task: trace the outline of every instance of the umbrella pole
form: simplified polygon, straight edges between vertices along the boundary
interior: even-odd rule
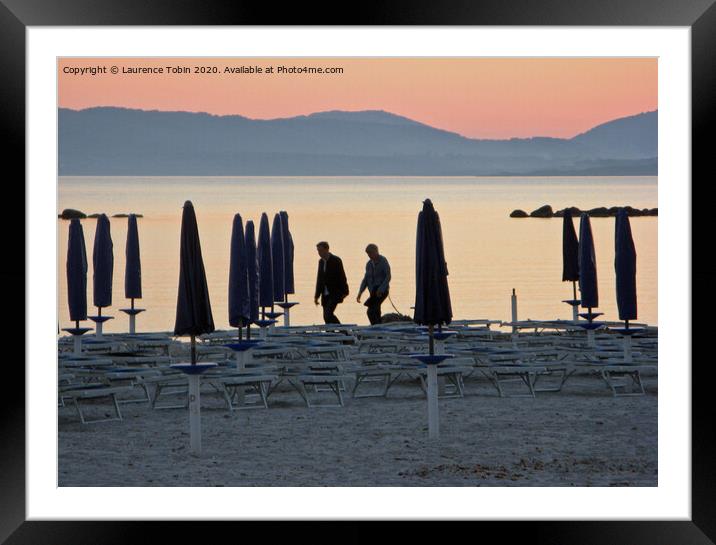
[[[248,340],[250,340],[251,336],[250,322],[249,322],[246,327],[247,339]]]
[[[579,318],[578,313],[578,306],[575,302],[572,307],[573,311],[573,321],[577,322]],[[572,281],[573,287],[573,301],[577,301],[577,290],[576,281]]]
[[[429,325],[428,329],[429,335],[429,353],[430,355],[434,355],[434,346],[433,329],[433,325]]]
[[[82,350],[81,347],[81,335],[77,334],[73,335],[73,343],[74,355],[78,356],[81,355]],[[76,329],[79,329],[79,320],[75,320],[75,323]]]
[[[240,325],[238,328],[238,339],[241,343],[242,339],[242,328]]]
[[[428,431],[429,439],[434,440],[438,439],[439,435],[438,393],[437,368],[436,364],[432,363],[427,365],[428,415]],[[429,325],[429,349],[430,355],[434,355],[433,325]]]
[[[129,312],[129,334],[134,335],[136,331],[136,321],[135,323],[136,316],[133,312]],[[131,299],[131,309],[134,310],[135,306],[135,302],[133,296]]]
[[[587,334],[588,346],[590,347],[594,347],[595,345],[595,334],[594,330],[590,328],[590,329],[587,330]],[[591,324],[593,320],[592,311],[592,307],[588,307],[588,322]]]
[[[191,335],[191,364],[194,365],[197,363],[196,352],[196,340],[195,335]]]
[[[623,335],[623,357],[624,363],[632,363],[632,348],[631,337],[628,332],[629,328],[629,320],[625,320],[625,331]]]
[[[102,339],[103,335],[103,324],[101,320],[98,320],[96,323],[95,337],[98,339]],[[98,312],[98,317],[102,318],[101,317],[101,311],[102,307],[97,306]]]

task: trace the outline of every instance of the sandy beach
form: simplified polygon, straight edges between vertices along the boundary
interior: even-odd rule
[[[465,380],[465,397],[440,400],[440,441],[428,442],[426,400],[417,382],[402,380],[391,388],[387,398],[353,398],[347,393],[344,408],[306,407],[298,393],[284,385],[269,397],[270,408],[229,412],[219,395],[202,390],[203,453],[199,463],[189,453],[188,411],[184,409],[153,410],[144,403],[121,404],[124,420],[81,425],[72,406],[58,408],[59,441],[58,486],[594,486],[657,486],[657,378],[655,372],[644,375],[645,396],[614,398],[599,377],[573,376],[559,393],[540,393],[534,398],[500,398],[492,385],[477,373]],[[90,411],[111,413],[111,404],[106,400],[88,406]]]

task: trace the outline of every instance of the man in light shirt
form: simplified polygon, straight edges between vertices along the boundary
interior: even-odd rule
[[[334,313],[337,305],[343,301],[349,292],[347,281],[341,258],[330,253],[328,243],[324,241],[317,243],[317,250],[320,257],[318,265],[317,280],[314,301],[318,306],[320,297],[323,310],[323,317],[326,324],[340,324],[339,320]]]
[[[367,287],[370,295],[364,304],[368,308],[367,315],[371,325],[381,323],[381,304],[388,295],[391,277],[390,266],[386,258],[380,254],[377,245],[371,243],[366,248],[366,252],[369,258],[367,263],[364,277],[361,283],[356,302],[360,302],[361,295]]]

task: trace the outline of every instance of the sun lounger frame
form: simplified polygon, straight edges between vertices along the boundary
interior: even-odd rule
[[[344,407],[341,384],[345,378],[343,375],[329,374],[306,374],[288,377],[287,380],[301,396],[304,400],[308,408],[319,407]],[[312,402],[305,386],[315,386],[317,385],[327,385],[337,398],[338,403],[320,403]]]
[[[60,392],[60,397],[71,399],[82,424],[87,424],[111,421],[123,420],[116,394],[122,392],[132,389],[132,387],[123,386],[117,387],[97,387],[77,386]],[[105,397],[111,398],[115,413],[114,417],[95,419],[86,419],[81,407],[80,400],[95,399],[99,399]]]

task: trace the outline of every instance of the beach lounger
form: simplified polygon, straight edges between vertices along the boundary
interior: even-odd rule
[[[377,367],[372,367],[359,370],[355,370],[355,378],[353,388],[351,394],[353,398],[386,397],[390,386],[392,383],[392,372],[388,369]],[[372,382],[377,382],[381,384],[379,392],[365,393],[357,393],[359,385]]]
[[[309,374],[301,374],[294,376],[288,378],[288,382],[295,388],[304,400],[307,407],[344,407],[344,402],[341,391],[341,386],[345,376],[328,372],[324,373],[313,372]],[[309,396],[307,386],[327,386],[331,392],[335,394],[338,403],[318,403]]]
[[[209,378],[207,382],[217,385],[224,397],[229,411],[261,408],[268,408],[268,393],[271,383],[278,378],[276,375],[264,374],[259,374],[251,372],[241,372],[234,374]],[[240,390],[248,389],[257,394],[258,399],[258,403],[251,403],[244,398],[243,403],[239,404],[234,404],[234,399],[240,399]]]
[[[579,372],[584,372],[596,375],[602,378],[606,385],[611,391],[614,397],[640,396],[645,395],[645,391],[641,376],[641,372],[655,370],[656,366],[652,364],[644,364],[640,362],[629,363],[617,362],[607,362],[597,363],[580,361],[574,363],[572,374]]]
[[[535,383],[537,375],[546,371],[545,367],[540,367],[515,363],[511,364],[493,365],[480,368],[481,372],[490,380],[495,387],[500,397],[535,397]],[[505,385],[511,383],[516,383],[526,385],[528,393],[519,393],[509,392],[505,390]]]
[[[472,367],[456,365],[447,361],[437,366],[437,372],[439,384],[438,398],[452,398],[464,396],[464,390],[463,373],[472,372]],[[388,390],[403,374],[417,379],[423,392],[427,395],[427,366],[412,359],[412,358],[402,357],[391,368],[398,372],[392,377],[388,386]]]
[[[132,387],[122,386],[108,386],[101,384],[83,384],[81,385],[74,385],[60,388],[59,395],[62,399],[70,399],[73,403],[76,409],[82,424],[96,423],[117,420],[123,420],[116,395],[132,389]],[[110,398],[113,404],[115,415],[106,418],[86,419],[81,406],[81,401],[101,398]]]
[[[447,366],[443,367],[438,364],[437,372],[438,380],[445,378],[444,386],[439,385],[438,395],[438,399],[444,399],[464,397],[464,390],[463,373],[466,369],[462,367]],[[427,396],[427,369],[421,369],[418,373],[422,390]]]
[[[558,351],[543,348],[525,349],[512,349],[508,348],[498,349],[491,348],[487,349],[473,349],[472,353],[475,358],[476,366],[481,372],[495,387],[500,397],[535,397],[536,392],[559,392],[569,375],[569,366],[563,360]],[[557,376],[557,382],[539,388],[535,385],[540,377],[552,377]],[[504,387],[508,384],[524,385],[528,391],[517,392],[509,391]]]
[[[73,384],[75,377],[73,374],[65,372],[60,372],[58,375],[58,388],[64,388],[66,389]],[[64,407],[65,405],[64,400],[61,395],[58,395],[58,407]]]
[[[187,408],[189,404],[188,387],[188,383],[186,375],[173,369],[165,368],[160,368],[162,374],[153,376],[143,377],[138,380],[148,388],[150,384],[154,386],[154,394],[151,398],[150,404],[153,409],[164,409]],[[159,405],[159,399],[162,395],[168,396],[180,396],[184,398],[182,404],[169,404]]]
[[[134,365],[151,365],[153,366],[170,364],[173,361],[171,357],[161,354],[156,354],[137,352],[129,352],[127,353],[119,352],[108,355],[115,365],[125,366]]]
[[[60,368],[68,369],[83,368],[93,368],[110,367],[114,365],[112,359],[108,357],[88,356],[82,357],[60,357],[58,360],[58,364]]]

